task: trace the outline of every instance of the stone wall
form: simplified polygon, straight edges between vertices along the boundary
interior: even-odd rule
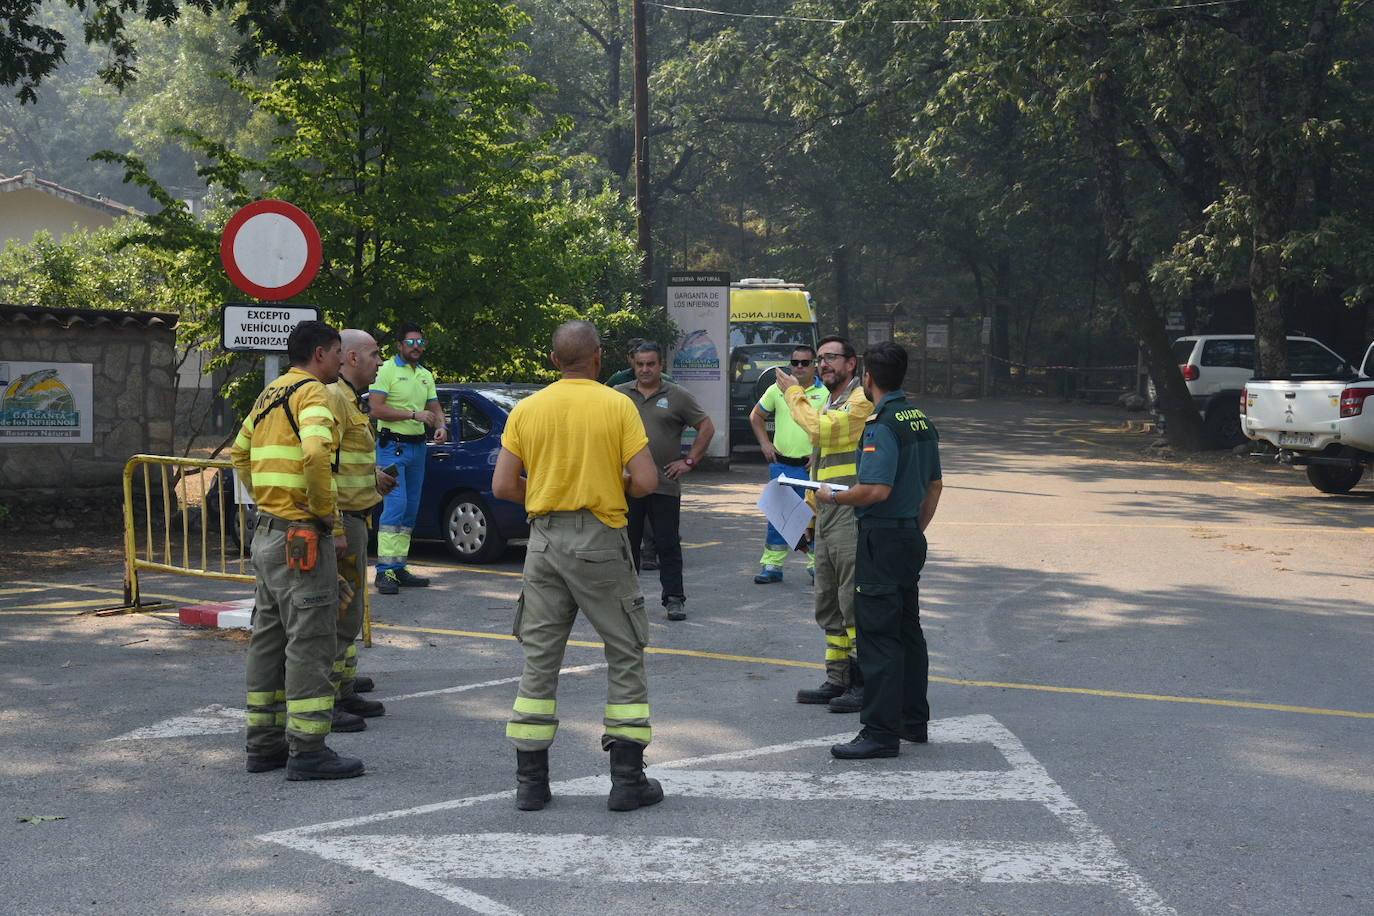
[[[0,447],[0,503],[21,514],[31,508],[58,503],[71,510],[89,504],[119,504],[124,464],[137,453],[172,454],[175,401],[174,372],[175,360],[174,315],[31,309],[0,305],[0,361],[91,363],[93,380],[93,443],[8,443]]]

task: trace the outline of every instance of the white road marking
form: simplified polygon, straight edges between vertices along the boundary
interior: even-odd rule
[[[1050,811],[1068,835],[1041,842],[867,842],[854,837],[747,842],[727,838],[502,832],[445,834],[394,832],[385,835],[356,830],[367,825],[493,803],[509,807],[513,793],[507,790],[265,834],[258,838],[354,866],[433,894],[475,912],[505,916],[515,912],[506,905],[453,882],[474,879],[545,880],[630,883],[901,883],[938,881],[993,884],[1048,883],[1110,886],[1144,916],[1174,916],[1174,912],[1123,859],[1111,840],[1096,827],[1014,735],[989,715],[975,715],[929,723],[932,743],[990,744],[1003,755],[1007,770],[900,771],[848,769],[842,774],[707,768],[805,749],[818,751],[818,766],[832,767],[820,750],[851,736],[847,733],[670,762],[648,768],[670,797],[811,802],[833,799],[853,802],[996,801],[1037,802]],[[553,783],[554,799],[603,798],[610,784],[606,774]],[[814,869],[816,858],[825,857],[834,868]],[[856,822],[863,822],[863,808],[850,807]],[[537,830],[537,818],[522,822]]]
[[[245,710],[241,708],[230,708],[215,704],[195,711],[190,714],[165,720],[106,740],[115,741],[173,738],[200,735],[233,733],[244,729]]]
[[[233,733],[245,729],[245,709],[231,708],[216,704],[195,711],[189,714],[146,726],[106,740],[113,741],[160,739]],[[521,678],[517,676],[483,682],[380,698],[383,702],[395,702],[440,695],[458,693],[519,682]],[[607,668],[605,662],[562,668],[560,674],[577,674]]]

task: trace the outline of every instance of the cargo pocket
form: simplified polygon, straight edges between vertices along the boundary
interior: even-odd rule
[[[513,622],[512,634],[518,642],[522,642],[520,634],[525,608],[525,592],[522,590],[517,600]]]
[[[595,549],[578,549],[573,552],[576,558],[582,561],[590,563],[605,563],[623,559],[624,555],[620,548],[597,548]]]
[[[291,597],[292,603],[297,612],[296,620],[288,627],[305,636],[316,636],[337,631],[336,610],[338,606],[338,593],[336,579],[329,587],[313,581],[296,588]]]
[[[630,623],[637,648],[642,649],[648,644],[648,625],[643,594],[631,596],[624,597],[620,599],[623,612]]]

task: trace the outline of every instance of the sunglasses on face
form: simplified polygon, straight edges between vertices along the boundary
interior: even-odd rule
[[[790,364],[794,367],[808,367],[812,365],[813,361],[812,359],[791,359]]]
[[[406,346],[417,347],[421,347],[425,346],[426,342],[425,338],[412,338],[403,340],[402,343]]]

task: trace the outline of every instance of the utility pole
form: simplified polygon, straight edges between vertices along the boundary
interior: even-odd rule
[[[633,0],[632,9],[633,41],[635,176],[635,195],[637,219],[637,244],[641,257],[640,266],[641,304],[646,309],[653,307],[653,261],[651,227],[650,178],[648,148],[648,72],[645,12],[643,0]]]

